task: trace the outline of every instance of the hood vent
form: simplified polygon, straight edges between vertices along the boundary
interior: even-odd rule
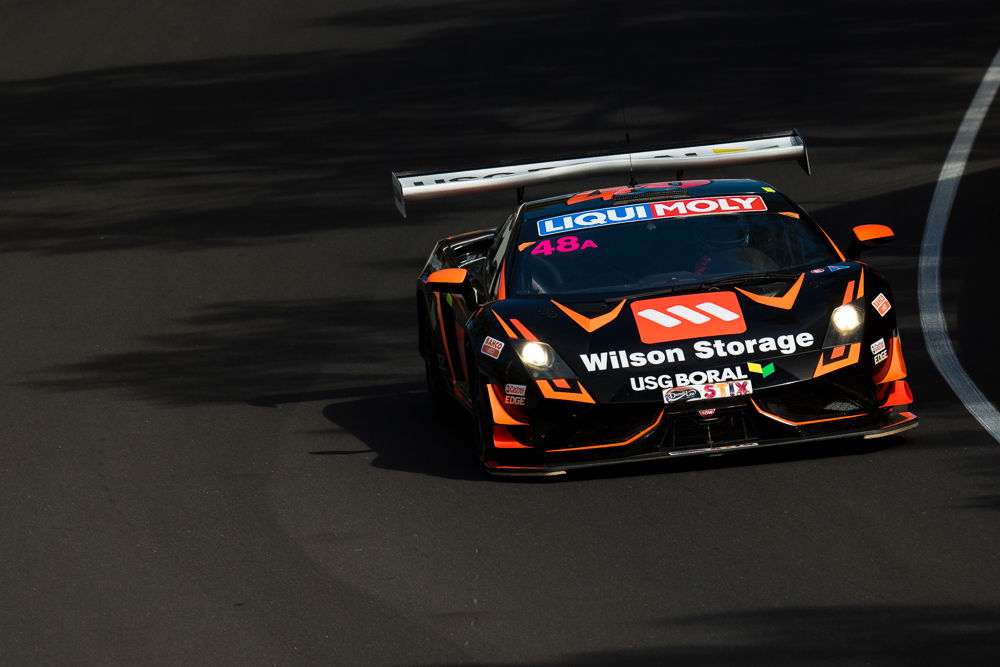
[[[689,197],[689,191],[682,189],[674,189],[670,190],[662,190],[639,192],[632,192],[613,195],[614,202],[647,202],[660,201],[666,199],[672,199],[685,198]]]

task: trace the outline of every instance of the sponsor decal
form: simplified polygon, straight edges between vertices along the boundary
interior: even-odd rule
[[[498,359],[505,343],[489,336],[488,335],[481,347],[481,352],[485,355],[494,359]]]
[[[524,396],[513,396],[507,395],[504,400],[505,404],[522,406],[525,405],[525,400],[526,400]]]
[[[698,414],[703,418],[708,418],[714,416],[716,409],[714,408],[710,408],[706,409],[699,409]]]
[[[818,268],[810,271],[810,273],[817,274],[822,273],[826,271],[826,269],[822,268]]]
[[[505,387],[505,393],[510,396],[524,396],[526,393],[526,385],[514,384],[507,383]]]
[[[882,318],[891,309],[891,305],[883,293],[879,293],[877,297],[871,302],[871,304]]]
[[[776,337],[763,337],[754,339],[738,340],[724,342],[718,339],[711,341],[697,341],[693,346],[695,356],[701,359],[710,359],[715,357],[738,356],[746,354],[769,352],[777,351],[785,355],[794,354],[800,348],[811,347],[815,341],[811,333],[804,332],[793,335],[783,335]]]
[[[752,211],[767,211],[763,198],[757,195],[750,196],[726,196],[691,199],[683,199],[634,205],[611,207],[539,220],[537,224],[539,236],[543,236],[593,227],[640,221],[716,213],[726,213]]]
[[[696,399],[700,397],[698,390],[692,387],[683,387],[666,390],[664,391],[663,396],[665,403],[672,403]]]
[[[874,355],[874,362],[876,365],[883,362],[887,359],[888,351],[883,351]]]
[[[829,271],[833,272],[834,271],[845,270],[850,268],[849,266],[835,265],[831,265],[826,267]]]
[[[583,249],[596,248],[599,246],[592,240],[586,240],[581,244],[577,236],[567,235],[557,239],[553,246],[552,240],[546,239],[538,243],[531,252],[532,256],[540,254],[547,256],[555,252],[562,253],[568,253]]]
[[[710,384],[748,378],[740,366],[721,369],[702,370],[672,374],[668,374],[630,377],[630,388],[634,391],[640,391],[660,389],[670,389],[676,387],[684,387],[689,385]]]
[[[884,338],[880,338],[880,339],[871,344],[870,348],[873,355],[877,354],[885,350],[886,346]]]
[[[720,339],[695,341],[692,346],[694,357],[705,360],[721,357],[738,356],[770,352],[779,352],[785,355],[791,355],[803,348],[814,346],[815,338],[808,331],[795,334],[726,341]],[[651,366],[661,366],[685,361],[687,357],[683,348],[676,347],[640,352],[630,352],[622,350],[580,354],[579,357],[587,372],[594,372]]]
[[[687,181],[663,182],[651,183],[633,186],[621,186],[578,193],[569,198],[566,203],[570,205],[595,199],[611,200],[615,195],[624,194],[647,189],[678,188],[686,188],[709,184],[712,181],[706,180],[689,180]]]
[[[706,400],[749,395],[753,393],[751,380],[743,380],[708,384],[700,384],[663,390],[663,398],[665,403],[669,404],[699,400]]]
[[[774,363],[770,363],[763,365],[751,362],[747,364],[747,367],[751,372],[761,374],[763,379],[771,374],[775,372],[775,368]]]
[[[699,337],[736,334],[745,332],[747,328],[736,294],[732,292],[718,292],[639,300],[632,303],[631,307],[642,342],[649,344]]]

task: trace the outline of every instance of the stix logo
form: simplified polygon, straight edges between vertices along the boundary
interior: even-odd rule
[[[736,294],[731,292],[720,292],[656,298],[632,302],[631,307],[642,343],[651,344],[697,337],[719,336],[743,333],[747,328]]]
[[[727,196],[692,199],[682,199],[644,204],[612,207],[539,220],[537,223],[539,236],[544,236],[574,230],[637,221],[706,214],[757,211],[766,211],[767,207],[763,199],[755,194],[746,196]]]

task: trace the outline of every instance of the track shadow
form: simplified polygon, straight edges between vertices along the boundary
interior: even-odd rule
[[[700,635],[707,637],[703,644],[665,645],[661,647],[576,654],[547,664],[554,665],[681,665],[691,667],[714,667],[721,665],[777,667],[866,665],[870,667],[909,667],[913,665],[933,665],[994,666],[1000,650],[1000,614],[995,609],[975,606],[921,605],[870,605],[771,609],[767,608],[711,615],[663,619],[659,631],[684,630],[685,636]]]
[[[448,478],[479,481],[489,479],[474,452],[471,440],[471,422],[456,406],[437,418],[432,414],[429,397],[424,391],[412,391],[329,404],[323,410],[323,417],[350,433],[377,455],[372,464],[377,467]],[[334,455],[340,452],[317,450],[313,455]]]
[[[922,131],[908,136],[904,128],[883,140],[882,167],[940,160],[925,127],[951,126],[913,115],[927,106],[927,89],[909,73],[914,68],[937,67],[935,95],[945,99],[968,87],[964,73],[946,69],[982,65],[964,55],[977,49],[990,54],[1000,17],[983,13],[975,0],[959,0],[949,6],[954,16],[979,16],[979,30],[958,35],[941,27],[941,14],[931,5],[863,8],[868,21],[835,21],[800,4],[784,0],[764,8],[733,3],[713,7],[651,7],[641,11],[563,1],[526,11],[515,1],[476,4],[439,2],[417,9],[349,9],[317,17],[308,27],[329,29],[332,45],[349,33],[353,48],[118,68],[0,84],[0,106],[4,111],[0,172],[6,195],[0,215],[0,252],[70,254],[139,249],[173,252],[292,241],[323,230],[400,225],[391,206],[389,170],[472,165],[624,149],[626,133],[635,146],[743,135],[796,124],[804,118],[824,127],[847,125],[834,138],[799,127],[820,151],[828,143],[866,136],[900,108],[911,110],[908,122]],[[457,213],[473,210],[489,197],[473,205],[467,201],[448,204]],[[427,218],[415,215],[409,226],[427,224]],[[703,22],[710,30],[683,29]],[[778,103],[761,104],[763,94]]]
[[[141,338],[138,350],[98,355],[83,361],[47,369],[28,386],[51,392],[106,390],[167,405],[183,405],[228,402],[247,402],[257,405],[271,405],[302,400],[314,396],[330,398],[346,391],[359,391],[389,383],[416,382],[421,367],[416,351],[416,333],[398,323],[416,321],[413,300],[344,299],[233,302],[212,304],[175,321],[171,331]]]

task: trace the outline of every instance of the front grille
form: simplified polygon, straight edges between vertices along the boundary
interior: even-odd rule
[[[745,408],[717,409],[715,413],[709,417],[703,417],[696,412],[675,414],[671,416],[660,449],[677,450],[696,448],[719,444],[746,442],[757,438],[757,432]]]
[[[754,394],[754,399],[763,410],[791,421],[817,420],[871,411],[878,407],[871,379],[863,370],[854,366],[809,381],[763,391]]]
[[[594,405],[580,404],[552,405],[541,414],[533,416],[528,436],[535,446],[550,450],[622,442],[629,439],[654,423],[663,409],[662,405],[643,403],[639,404],[618,404]]]

